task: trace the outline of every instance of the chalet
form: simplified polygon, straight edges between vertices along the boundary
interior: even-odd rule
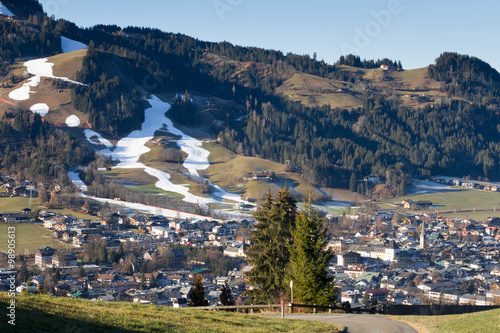
[[[57,253],[59,254],[53,256],[52,261],[52,265],[53,267],[72,266],[76,266],[77,264],[77,258],[75,254],[70,252],[68,253]]]
[[[422,201],[424,200],[415,201],[408,199],[406,199],[401,202],[404,208],[407,209],[416,209],[416,210],[420,209],[424,209],[428,208],[432,206],[432,202],[430,201]]]
[[[184,220],[180,221],[170,221],[169,223],[169,227],[176,230],[176,231],[187,230],[192,230],[192,225],[187,220]]]
[[[384,288],[380,288],[378,289],[367,289],[366,292],[369,296],[369,299],[372,301],[384,302],[385,301],[388,294],[389,294],[389,290],[388,290]]]
[[[376,184],[380,183],[380,177],[372,174],[372,175],[367,176],[365,179],[368,183],[372,183]]]
[[[216,235],[223,235],[227,234],[227,230],[224,226],[220,225],[219,225],[212,228],[212,233]]]
[[[115,281],[117,276],[116,274],[98,274],[97,279],[98,282],[103,283],[110,283]]]
[[[149,261],[153,260],[156,255],[155,251],[151,251],[149,250],[144,252],[143,257],[144,261]]]
[[[337,265],[340,266],[356,265],[361,263],[361,255],[358,253],[350,251],[346,252],[345,252],[337,254]]]

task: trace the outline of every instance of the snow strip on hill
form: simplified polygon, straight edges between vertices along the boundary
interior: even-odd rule
[[[94,131],[89,129],[84,129],[84,133],[88,141],[93,144],[101,144],[105,146],[109,151],[107,153],[112,150],[114,146],[113,145],[110,141],[104,138],[98,133]],[[99,142],[97,143],[91,140],[94,138]]]
[[[87,48],[87,45],[78,41],[74,40],[61,36],[61,42],[62,52],[65,53],[71,52]]]
[[[0,15],[2,15],[10,17],[15,16],[7,7],[0,2]]]
[[[68,174],[73,183],[74,184],[78,187],[79,187],[82,192],[84,192],[88,191],[88,187],[85,184],[81,179],[78,174],[79,173],[73,172],[68,172]]]
[[[439,192],[453,191],[458,189],[453,187],[446,185],[429,181],[420,180],[416,179],[413,179],[412,185],[408,187],[407,193],[412,195],[421,194],[429,194]]]
[[[9,94],[9,98],[16,100],[25,100],[29,99],[30,87],[36,87],[40,82],[42,77],[47,77],[61,80],[69,82],[76,84],[83,84],[76,81],[71,80],[65,77],[57,77],[53,75],[52,67],[55,65],[52,63],[48,62],[48,58],[41,58],[39,59],[31,60],[24,63],[24,65],[27,69],[27,72],[35,76],[29,79],[28,78],[28,82],[24,83],[22,87],[12,91]]]
[[[144,169],[146,173],[158,179],[154,186],[166,191],[178,193],[184,196],[184,201],[199,204],[206,207],[209,203],[220,203],[224,200],[239,201],[243,201],[239,195],[229,193],[217,186],[212,184],[214,198],[209,198],[197,196],[190,193],[188,186],[173,184],[170,179],[172,177],[166,172],[146,166],[138,162],[141,155],[150,151],[146,144],[149,140],[153,138],[156,131],[162,128],[175,135],[182,137],[177,142],[180,148],[188,154],[184,165],[192,177],[199,177],[198,170],[206,169],[209,165],[208,157],[210,153],[205,149],[201,148],[201,142],[193,137],[187,135],[175,127],[171,121],[165,116],[165,112],[170,109],[170,104],[164,102],[153,95],[148,101],[152,107],[145,110],[145,119],[140,130],[133,131],[126,137],[119,140],[114,149],[112,144],[97,133],[91,130],[85,130],[85,134],[88,140],[93,144],[103,145],[107,148],[99,151],[106,155],[111,155],[112,159],[121,161],[114,168],[139,168]]]

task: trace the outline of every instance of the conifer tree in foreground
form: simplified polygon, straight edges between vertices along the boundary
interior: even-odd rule
[[[204,293],[204,289],[202,280],[203,280],[202,276],[198,273],[195,280],[195,285],[193,289],[189,292],[188,299],[189,297],[188,306],[192,307],[197,306],[206,306],[208,305],[208,301],[205,297]]]
[[[327,305],[332,303],[336,298],[333,277],[328,274],[328,264],[333,256],[333,252],[326,248],[328,241],[323,219],[319,219],[319,211],[312,206],[311,197],[297,216],[295,228],[292,230],[293,244],[290,249],[291,254],[289,272],[287,276],[287,281],[292,280],[294,284],[294,302],[309,304]]]
[[[296,201],[291,197],[290,193],[285,187],[278,192],[276,200],[274,202],[269,190],[261,210],[254,215],[257,222],[251,238],[253,244],[248,251],[249,263],[254,266],[251,271],[247,274],[250,284],[255,288],[248,293],[254,303],[272,303],[277,301],[285,292],[285,279],[286,271],[290,258],[290,254],[289,249],[292,241],[291,232],[295,225],[296,207]]]
[[[226,306],[233,305],[235,304],[233,299],[232,297],[231,290],[228,285],[227,280],[221,291],[220,297],[220,301],[222,305]]]

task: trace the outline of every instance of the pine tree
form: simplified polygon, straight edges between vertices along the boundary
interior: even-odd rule
[[[154,278],[154,273],[151,273],[150,283],[149,284],[149,288],[155,288],[157,287],[157,283],[155,277]]]
[[[352,192],[355,192],[357,188],[357,185],[356,174],[353,172],[351,175],[349,186],[349,190]]]
[[[18,274],[18,280],[21,284],[22,283],[27,281],[29,276],[29,272],[27,268],[26,264],[23,260],[19,273]]]
[[[194,307],[197,306],[206,306],[208,305],[208,301],[205,297],[204,293],[204,289],[202,280],[202,276],[198,273],[195,280],[195,285],[193,289],[189,292],[188,297],[189,301],[188,302],[188,306]]]
[[[312,206],[312,201],[309,195],[308,203],[307,201],[302,211],[298,214],[295,227],[292,232],[294,242],[290,250],[291,254],[290,263],[290,268],[286,279],[294,281],[294,298],[298,303],[328,305],[332,303],[336,297],[333,278],[328,272],[328,265],[333,256],[333,252],[326,248],[328,242],[328,238],[324,224],[324,220],[319,218],[319,211]]]
[[[84,268],[83,269],[83,265],[80,265],[79,270],[79,274],[77,274],[81,277],[82,277],[86,276],[86,272]]]
[[[248,249],[249,263],[255,267],[248,273],[249,283],[256,287],[247,294],[254,298],[255,303],[271,303],[276,301],[283,296],[285,289],[285,276],[290,257],[289,248],[292,242],[291,231],[294,227],[295,223],[296,207],[296,201],[291,197],[290,192],[286,189],[282,189],[277,193],[277,198],[274,202],[269,190],[261,210],[255,214],[255,219],[258,221],[252,234],[251,240],[254,244]]]
[[[362,299],[362,303],[366,305],[368,305],[370,302],[370,297],[367,291],[365,291]]]
[[[467,291],[469,294],[473,294],[475,290],[475,286],[472,280],[469,280],[469,283],[467,285]]]
[[[466,284],[465,280],[462,280],[460,287],[460,292],[465,293],[463,294],[468,293],[467,285]]]
[[[145,273],[143,272],[141,276],[141,281],[139,287],[140,290],[144,290],[145,288]]]
[[[222,288],[220,296],[220,300],[221,304],[225,306],[228,305],[234,305],[234,301],[232,297],[231,290],[229,287],[227,281]]]

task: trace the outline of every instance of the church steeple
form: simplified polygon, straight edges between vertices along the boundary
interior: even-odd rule
[[[422,221],[421,227],[420,242],[420,247],[421,249],[425,249],[425,221]]]

